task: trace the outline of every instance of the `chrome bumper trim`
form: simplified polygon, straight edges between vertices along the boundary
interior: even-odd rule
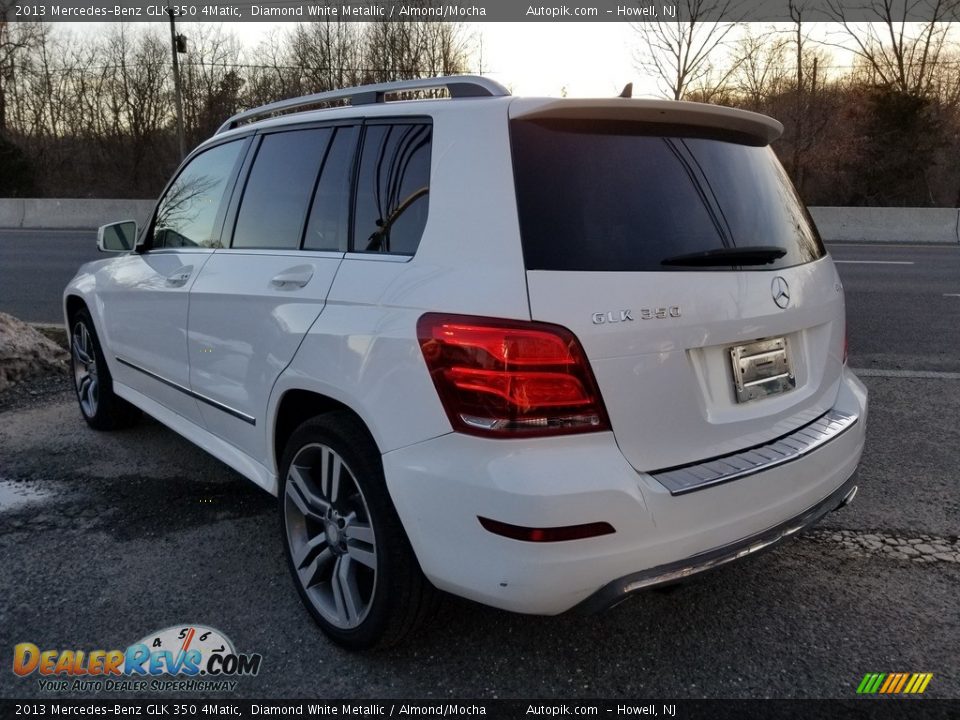
[[[614,580],[574,607],[573,611],[583,614],[593,614],[610,608],[622,601],[630,594],[653,587],[675,583],[691,576],[769,549],[821,520],[828,513],[850,502],[855,494],[857,488],[855,472],[836,490],[823,500],[795,517],[765,531],[729,544],[675,562],[662,565]]]
[[[700,462],[655,471],[648,473],[675,496],[680,495],[741,478],[797,460],[836,438],[855,424],[859,418],[855,415],[832,409],[817,419],[793,432],[768,443],[732,454],[716,457]]]

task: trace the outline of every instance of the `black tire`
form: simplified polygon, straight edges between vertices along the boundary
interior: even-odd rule
[[[351,413],[339,411],[308,419],[292,434],[283,453],[280,471],[279,513],[287,563],[302,602],[325,634],[340,646],[354,651],[398,644],[436,610],[439,595],[422,572],[386,488],[380,453],[365,427]],[[341,468],[334,483],[333,467]]]
[[[115,430],[131,426],[140,418],[140,411],[114,393],[111,374],[107,365],[89,312],[84,307],[72,315],[69,328],[71,373],[81,412],[89,426],[98,430]]]

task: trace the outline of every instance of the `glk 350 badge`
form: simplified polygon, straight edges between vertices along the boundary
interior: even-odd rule
[[[678,305],[669,307],[647,308],[641,308],[635,313],[631,308],[617,311],[599,312],[592,314],[592,323],[598,325],[625,322],[637,320],[668,319],[681,317],[681,309]]]

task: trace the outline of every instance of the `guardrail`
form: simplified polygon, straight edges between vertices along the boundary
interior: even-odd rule
[[[878,242],[960,244],[960,209],[950,208],[814,207],[810,210],[825,241]],[[132,218],[142,225],[148,220],[155,204],[155,200],[87,199],[0,199],[0,228],[93,229],[105,223]]]
[[[951,244],[960,244],[960,208],[899,208],[877,207],[811,207],[810,211],[825,241],[878,242]]]
[[[155,204],[154,200],[98,199],[0,199],[0,228],[88,229],[94,229],[104,224],[120,220],[134,219],[142,225],[148,220]]]

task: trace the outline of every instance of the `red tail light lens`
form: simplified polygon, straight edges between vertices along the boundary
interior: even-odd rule
[[[455,430],[488,437],[540,436],[607,430],[609,423],[596,383],[582,348],[574,335],[568,329],[548,324],[429,313],[419,319],[418,330],[420,346],[442,403]]]

